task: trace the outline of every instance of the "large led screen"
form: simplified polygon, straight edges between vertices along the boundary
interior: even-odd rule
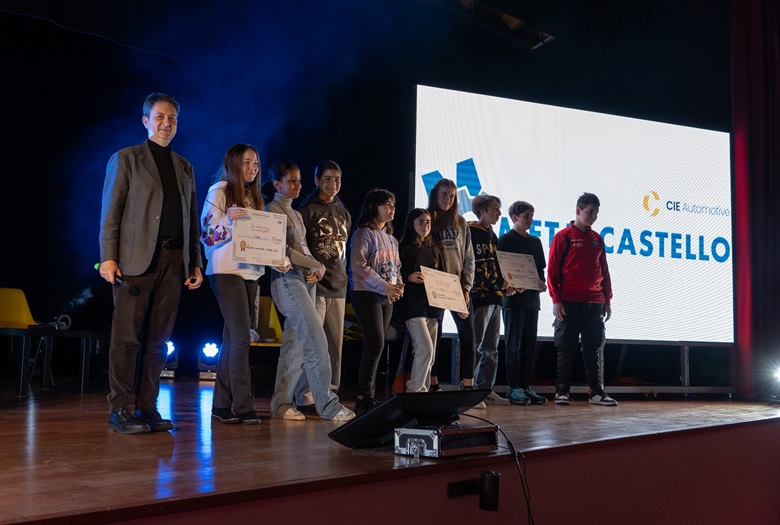
[[[423,86],[418,85],[414,206],[427,207],[429,189],[442,176],[457,181],[460,212],[468,220],[477,220],[471,209],[471,199],[480,192],[498,196],[502,202],[502,218],[494,229],[499,236],[513,227],[506,211],[514,200],[525,200],[535,207],[535,218],[530,234],[540,237],[546,254],[553,236],[575,218],[576,200],[584,192],[596,193],[602,205],[594,228],[604,237],[614,293],[612,318],[606,324],[608,341],[732,343],[734,338],[733,308],[732,233],[729,134],[721,132]],[[552,305],[548,293],[543,293],[539,324],[539,337],[552,337]],[[444,333],[456,333],[450,314],[445,314]]]

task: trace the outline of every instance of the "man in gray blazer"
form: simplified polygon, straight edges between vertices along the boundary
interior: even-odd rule
[[[174,423],[161,417],[156,407],[160,377],[167,355],[166,341],[170,336],[175,324],[182,284],[193,290],[202,285],[201,256],[195,182],[192,165],[168,147],[176,133],[179,105],[172,96],[153,92],[144,101],[142,122],[148,132],[148,140],[142,144],[122,149],[113,155],[108,162],[103,190],[100,235],[100,275],[113,286],[114,309],[109,354],[110,414],[108,428],[129,434],[172,429]],[[130,393],[135,383],[137,361],[140,368],[135,386],[135,413],[129,410]]]

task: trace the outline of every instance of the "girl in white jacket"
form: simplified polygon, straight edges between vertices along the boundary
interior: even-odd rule
[[[224,318],[223,341],[220,352],[212,406],[212,418],[223,423],[259,424],[260,420],[255,410],[249,363],[250,333],[253,308],[258,287],[258,278],[264,274],[264,266],[237,262],[233,258],[233,221],[246,213],[246,209],[263,210],[264,204],[259,190],[258,177],[260,167],[258,151],[252,145],[237,144],[230,147],[225,155],[216,183],[210,187],[205,203],[201,220],[201,238],[208,261],[206,272]]]

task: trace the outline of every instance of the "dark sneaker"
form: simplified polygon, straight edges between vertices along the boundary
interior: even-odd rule
[[[569,405],[571,402],[570,394],[567,392],[555,392],[554,403],[557,405]]]
[[[524,389],[524,393],[529,400],[532,405],[542,405],[547,402],[547,398],[536,393],[530,389]]]
[[[525,406],[530,405],[531,401],[525,394],[522,388],[517,387],[509,389],[508,398],[510,403],[516,405],[521,405]]]
[[[125,406],[124,408],[112,409],[109,417],[108,428],[115,431],[126,434],[134,434],[147,433],[151,432],[151,428],[147,423],[136,418],[131,413]]]
[[[241,422],[238,416],[233,413],[229,408],[212,408],[212,420],[218,421],[224,424],[237,424]]]
[[[369,410],[379,403],[379,402],[375,397],[371,396],[367,396],[363,397],[359,396],[355,404],[355,412],[361,412]]]
[[[316,408],[315,404],[308,404],[306,405],[302,405],[296,407],[298,411],[306,416],[317,416],[319,415]]]
[[[241,414],[237,414],[238,419],[240,420],[241,424],[257,425],[261,424],[261,420],[255,411],[249,411]]]
[[[174,426],[171,420],[163,419],[157,410],[136,410],[134,417],[146,423],[152,431],[159,431],[170,430],[174,428]]]
[[[609,396],[606,392],[602,391],[599,393],[595,393],[591,390],[589,393],[589,403],[592,404],[604,406],[617,406],[618,402]]]

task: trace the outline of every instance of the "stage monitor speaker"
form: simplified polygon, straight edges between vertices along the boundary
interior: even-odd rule
[[[364,448],[384,446],[394,444],[394,432],[396,428],[413,428],[421,426],[448,425],[459,419],[459,415],[472,408],[490,394],[491,389],[474,389],[432,392],[398,393],[392,395],[365,412],[329,433],[330,438],[345,446],[352,448]]]

